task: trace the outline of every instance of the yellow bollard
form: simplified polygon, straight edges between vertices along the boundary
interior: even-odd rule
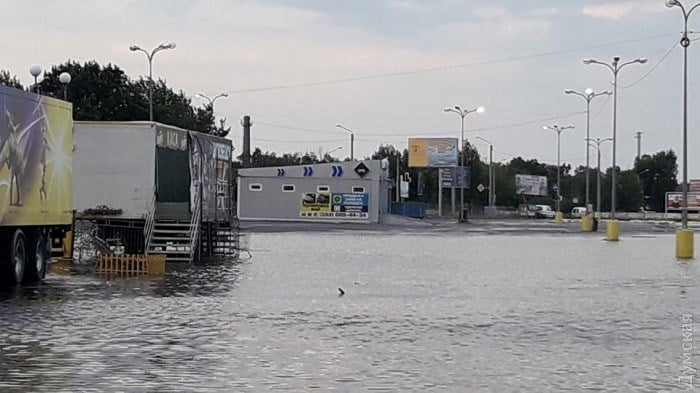
[[[678,229],[676,236],[676,254],[677,258],[684,259],[690,259],[694,258],[694,231],[691,229]]]
[[[555,222],[558,223],[562,223],[563,221],[563,213],[561,212],[556,212],[555,215]]]
[[[593,220],[592,215],[588,214],[584,216],[583,215],[581,222],[581,227],[583,232],[592,232],[593,226]]]
[[[606,226],[607,241],[618,241],[619,239],[619,222],[620,221],[612,219],[614,220],[608,220]]]
[[[602,214],[600,212],[596,212],[595,214],[595,218],[599,220],[601,219]]]

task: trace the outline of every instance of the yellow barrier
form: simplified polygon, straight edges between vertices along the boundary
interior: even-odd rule
[[[142,275],[161,276],[165,274],[165,269],[166,255],[162,254],[150,255],[143,255],[125,254],[123,255],[101,255],[99,259],[96,271],[99,275],[117,276],[130,277]]]
[[[588,214],[584,216],[583,215],[581,222],[581,227],[583,232],[592,232],[593,228],[593,219],[592,215]]]
[[[676,236],[676,254],[677,258],[684,259],[692,259],[694,256],[694,231],[690,229],[678,229]]]
[[[558,223],[562,223],[563,221],[563,213],[561,212],[556,212],[555,215],[555,222]]]
[[[618,241],[619,239],[619,227],[620,222],[617,220],[608,220],[606,226],[607,241]]]

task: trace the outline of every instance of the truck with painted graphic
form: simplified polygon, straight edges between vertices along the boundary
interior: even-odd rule
[[[5,86],[0,87],[0,280],[4,285],[38,281],[44,277],[52,245],[59,244],[71,228],[73,203],[73,169],[72,165],[73,139],[72,104],[67,102]]]

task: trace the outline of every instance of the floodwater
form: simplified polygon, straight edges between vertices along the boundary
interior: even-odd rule
[[[613,244],[586,235],[543,236],[472,236],[456,233],[349,232],[258,233],[251,236],[252,260],[225,261],[205,266],[171,268],[164,279],[102,279],[87,275],[48,275],[44,285],[4,291],[0,296],[0,391],[252,391],[454,391],[458,392],[563,391],[675,391],[688,387],[682,383],[684,353],[684,318],[700,321],[700,271],[697,262],[679,262],[673,259],[675,238],[667,235],[631,237]],[[694,368],[700,367],[700,336],[697,332],[690,359]],[[695,373],[695,388],[700,382]]]

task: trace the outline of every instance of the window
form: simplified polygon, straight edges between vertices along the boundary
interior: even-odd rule
[[[258,183],[252,183],[250,184],[249,185],[249,190],[257,192],[262,191],[262,184]]]
[[[355,193],[364,193],[365,191],[365,187],[359,186],[355,186],[352,188],[352,192]]]
[[[330,192],[330,187],[325,185],[321,185],[317,186],[317,192],[321,193],[322,192]]]
[[[290,193],[295,191],[295,185],[286,184],[282,186],[282,191],[285,192]]]

